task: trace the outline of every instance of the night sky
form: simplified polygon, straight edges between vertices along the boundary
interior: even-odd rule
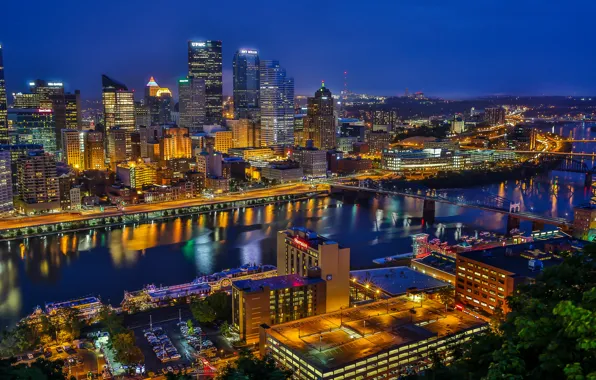
[[[388,95],[402,95],[406,87],[435,96],[458,97],[495,94],[552,94],[575,95],[596,94],[595,1],[517,0],[377,0],[311,1],[177,0],[25,1],[3,0],[0,6],[0,41],[4,46],[4,61],[8,92],[25,91],[29,80],[38,78],[63,81],[69,91],[81,89],[83,98],[100,98],[101,73],[106,73],[140,92],[150,75],[154,75],[161,86],[175,87],[175,80],[186,74],[187,44],[188,39],[222,39],[224,50],[224,93],[231,94],[231,64],[234,51],[242,46],[258,48],[261,59],[278,59],[296,81],[296,94],[311,94],[323,79],[334,93],[343,89],[343,71],[348,70],[349,87],[352,91]]]

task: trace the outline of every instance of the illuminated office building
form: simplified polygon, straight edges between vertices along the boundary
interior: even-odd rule
[[[188,128],[190,133],[194,133],[202,131],[202,127],[205,123],[206,102],[205,93],[205,79],[192,77],[189,77],[178,80],[179,90],[179,115],[180,113],[179,127]]]
[[[7,97],[5,81],[4,75],[3,52],[3,48],[0,44],[0,144],[6,144],[10,143],[8,130],[7,105]]]
[[[149,108],[147,105],[141,102],[135,102],[135,125],[137,129],[142,126],[151,126],[151,116]]]
[[[12,107],[18,109],[27,109],[40,108],[39,95],[30,93],[24,93],[18,92],[20,93],[13,93],[13,103]]]
[[[349,282],[350,260],[350,249],[305,228],[294,227],[283,231],[278,232],[277,243],[277,266],[279,275],[296,274],[303,277],[308,276],[308,270],[313,267],[318,267],[321,271],[321,277],[326,283],[326,296],[325,309],[327,313],[349,306],[349,297],[350,287]]]
[[[490,125],[494,126],[497,125],[501,125],[505,123],[505,119],[506,113],[505,109],[501,107],[490,107],[485,109],[484,120]]]
[[[157,107],[157,124],[166,124],[172,122],[172,116],[173,102],[172,95],[171,91],[167,88],[160,88],[157,92],[155,100]]]
[[[62,96],[65,94],[64,90],[64,86],[62,82],[49,81],[38,79],[34,81],[29,83],[30,91],[33,94],[37,94],[39,101],[39,108],[46,109],[52,109],[53,107],[52,97],[57,96]]]
[[[136,127],[135,122],[135,113],[134,92],[128,90],[126,86],[102,74],[102,97],[104,112],[104,124],[106,136],[109,141],[115,141],[111,136],[115,128],[119,129],[120,133],[124,132],[125,136],[125,145],[124,160],[130,158],[132,153],[131,149],[130,133],[134,131]],[[115,153],[110,150],[110,144],[108,144],[108,157],[121,157],[122,152]]]
[[[188,77],[199,78],[205,80],[205,98],[206,100],[205,123],[209,125],[217,124],[221,125],[222,121],[223,103],[222,78],[222,45],[221,41],[205,40],[207,41],[188,41]]]
[[[11,164],[11,152],[7,150],[0,150],[0,213],[9,212],[13,210],[13,190]]]
[[[261,135],[262,145],[266,146],[285,145],[292,145],[294,142],[293,132],[294,124],[294,79],[287,77],[285,69],[280,66],[279,61],[269,60],[260,60],[260,101],[261,123]]]
[[[110,131],[108,135],[108,157],[111,166],[114,170],[119,163],[127,161],[132,155],[131,136],[131,132],[124,130],[119,127],[113,127]]]
[[[315,92],[315,97],[308,97],[307,115],[304,121],[304,139],[313,141],[315,147],[324,150],[333,149],[336,145],[336,131],[334,111],[334,102],[330,90],[326,88],[323,81],[321,88]]]
[[[77,170],[85,169],[84,164],[84,133],[77,130],[69,129],[63,129],[61,132],[61,141],[63,157],[64,162],[71,167]]]
[[[55,160],[53,156],[42,151],[29,151],[24,155],[20,156],[17,163],[18,181],[18,194],[17,207],[21,212],[28,213],[60,210],[58,182]]]
[[[93,131],[85,131],[84,148],[84,152],[85,170],[103,170],[105,167],[105,158],[104,137],[101,132]]]
[[[233,148],[243,148],[260,147],[261,145],[260,138],[261,140],[261,136],[260,126],[258,122],[254,120],[244,119],[237,120],[228,120],[227,124],[231,127],[233,138]]]
[[[139,189],[146,185],[152,185],[156,183],[157,170],[151,165],[143,163],[133,162],[128,163],[122,163],[117,166],[117,176],[124,185],[132,188]]]
[[[163,129],[162,136],[160,140],[160,152],[162,161],[168,161],[173,159],[186,158],[190,158],[192,155],[191,141],[188,130],[187,128],[175,127],[167,127]]]
[[[62,149],[61,131],[66,129],[71,130],[81,130],[81,116],[80,91],[76,90],[74,94],[64,92],[50,95],[50,99],[52,103],[52,108],[54,112],[55,122],[55,131],[58,144],[58,150]]]
[[[215,150],[219,152],[228,153],[229,149],[233,148],[233,131],[219,131],[215,133]]]
[[[260,60],[256,49],[240,49],[235,53],[233,63],[233,85],[234,119],[244,119],[259,120],[259,105],[260,83]]]
[[[53,109],[9,109],[8,118],[10,121],[10,129],[11,143],[16,144],[37,144],[42,145],[45,151],[49,153],[56,154],[57,146],[55,131],[55,123]]]

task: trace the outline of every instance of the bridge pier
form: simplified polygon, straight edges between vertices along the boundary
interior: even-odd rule
[[[432,226],[435,222],[435,201],[433,200],[429,200],[425,199],[423,203],[423,214],[422,216],[424,225],[428,225]]]
[[[510,236],[511,234],[511,230],[515,229],[519,229],[520,225],[520,219],[511,214],[508,214],[507,221],[506,232],[506,236]]]
[[[594,173],[589,172],[585,174],[585,180],[584,185],[587,189],[588,188],[592,186],[593,174]]]
[[[532,221],[532,231],[542,231],[544,228],[544,222],[536,221]]]

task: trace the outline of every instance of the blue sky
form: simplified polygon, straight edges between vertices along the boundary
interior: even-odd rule
[[[193,0],[156,1],[152,0],[52,1],[3,1],[0,28],[0,41],[4,47],[5,74],[9,92],[24,91],[29,80],[39,78],[64,81],[68,90],[81,89],[84,98],[99,98],[101,89],[101,74],[105,73],[140,91],[151,74],[161,85],[174,87],[175,80],[186,73],[186,42],[190,39],[222,39],[224,51],[224,92],[231,93],[231,64],[234,51],[241,47],[256,47],[263,59],[278,59],[296,81],[296,93],[308,94],[314,91],[323,79],[334,93],[343,88],[343,71],[348,70],[350,90],[387,95],[403,94],[405,88],[437,96],[456,97],[496,94],[552,94],[573,95],[596,94],[596,50],[593,39],[593,25],[596,3],[591,1],[482,0],[478,1],[443,0],[291,1],[213,1]]]

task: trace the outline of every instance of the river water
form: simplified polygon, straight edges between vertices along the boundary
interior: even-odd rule
[[[475,230],[504,232],[506,219],[503,215],[443,204],[436,204],[436,221],[433,227],[422,227],[422,202],[409,198],[375,198],[367,205],[346,203],[327,197],[304,201],[201,215],[150,224],[59,235],[0,243],[0,327],[11,325],[30,312],[37,305],[89,295],[99,295],[105,301],[118,305],[122,300],[124,290],[137,290],[150,283],[168,285],[191,281],[200,274],[211,273],[247,263],[275,264],[276,232],[291,226],[304,226],[333,239],[350,248],[352,267],[370,266],[374,258],[412,251],[410,235],[423,232],[454,243],[459,234],[473,234]],[[493,193],[521,203],[524,209],[546,215],[571,217],[573,206],[584,203],[590,199],[590,190],[584,188],[583,174],[553,172],[547,175],[532,178],[522,181],[510,181],[483,187]],[[580,123],[555,127],[554,131],[567,137],[572,129],[575,138],[590,137],[589,126]],[[575,151],[593,151],[596,144],[576,144]],[[529,231],[532,224],[523,221],[521,229]]]

